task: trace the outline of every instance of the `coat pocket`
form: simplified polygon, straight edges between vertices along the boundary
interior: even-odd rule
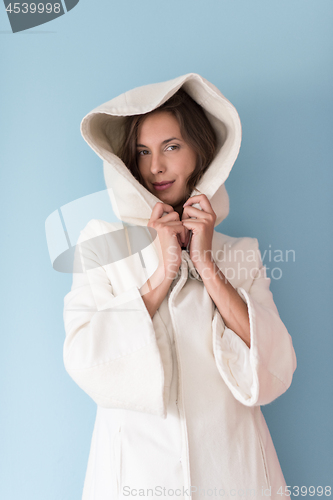
[[[116,499],[120,498],[121,491],[122,485],[122,477],[121,473],[122,467],[122,457],[121,434],[121,427],[120,425],[114,436],[113,441],[113,456],[114,468],[116,487]]]

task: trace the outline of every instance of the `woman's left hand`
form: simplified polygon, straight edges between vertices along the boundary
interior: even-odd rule
[[[212,262],[212,241],[216,216],[206,195],[202,194],[188,199],[184,205],[184,208],[182,216],[182,222],[185,227],[192,231],[192,235],[190,245],[190,257],[194,265],[199,272],[202,267],[209,262]],[[195,208],[190,205],[199,203],[202,209]],[[189,217],[196,217],[194,219]]]

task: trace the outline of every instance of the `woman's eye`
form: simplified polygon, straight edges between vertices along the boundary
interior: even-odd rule
[[[168,151],[171,147],[171,150],[175,150],[179,148],[179,146],[177,145],[171,145],[167,147]]]
[[[141,150],[137,152],[137,154],[142,156],[148,154],[149,154],[148,150]]]

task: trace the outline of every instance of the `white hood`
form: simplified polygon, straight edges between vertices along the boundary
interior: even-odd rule
[[[208,197],[217,216],[215,226],[227,217],[229,210],[229,198],[224,184],[238,155],[241,141],[241,123],[236,109],[221,93],[215,86],[199,75],[193,72],[169,81],[138,87],[123,94],[99,106],[87,114],[81,122],[81,132],[84,139],[97,154],[102,158],[104,166],[104,175],[107,188],[112,190],[115,198],[111,196],[114,212],[125,222],[138,225],[147,225],[153,208],[159,199],[138,182],[119,157],[115,154],[122,139],[122,125],[126,116],[146,113],[160,106],[182,87],[196,102],[202,106],[216,133],[218,142],[218,147],[216,156],[196,186],[199,191]],[[192,191],[191,196],[198,193]]]

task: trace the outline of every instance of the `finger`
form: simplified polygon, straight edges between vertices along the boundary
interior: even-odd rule
[[[192,205],[196,203],[199,203],[202,209],[208,213],[211,213],[215,215],[215,213],[212,208],[211,204],[206,195],[202,194],[201,195],[197,195],[189,198],[185,203],[183,206],[186,207],[184,206]]]
[[[170,234],[175,236],[175,235],[179,234],[181,238],[182,239],[183,239],[182,236],[184,233],[184,227],[181,221],[170,221],[163,225],[164,228],[170,228]]]
[[[180,222],[179,215],[177,212],[173,211],[174,212],[166,213],[164,212],[165,215],[163,215],[155,221],[152,221],[158,223],[163,224],[174,221],[179,222]]]
[[[183,244],[182,240],[181,239],[179,234],[177,234],[177,238],[179,246],[181,247]]]
[[[172,220],[162,225],[168,226],[179,227],[181,230],[183,226],[181,221],[177,220]]]
[[[194,232],[195,232],[202,227],[202,221],[200,221],[196,219],[184,219],[186,220],[182,221],[183,225],[189,230],[191,230]]]
[[[175,232],[176,235],[179,236],[180,241],[183,245],[186,240],[188,229],[180,222],[171,222],[166,225],[173,227],[172,228]]]
[[[186,234],[188,231],[188,230],[182,223],[181,226],[173,226],[176,234],[181,245],[181,246],[185,244],[184,243],[186,239]]]
[[[184,229],[184,235],[183,242],[185,246],[187,244],[190,232],[189,229],[182,224]]]
[[[169,213],[175,210],[173,208],[172,206],[161,202],[157,202],[152,211],[151,218],[150,216],[150,221],[154,221],[162,217],[163,213],[165,212]]]
[[[191,232],[190,230],[183,225],[184,231],[185,229],[185,234],[183,242],[182,242],[185,247],[188,245],[189,240]]]
[[[182,223],[182,232],[180,233],[180,237],[182,245],[184,246],[186,243],[188,237],[189,231]]]
[[[202,219],[211,220],[213,214],[199,209],[191,206],[186,206],[183,211],[182,218],[182,220],[192,217],[197,217],[195,218]]]

